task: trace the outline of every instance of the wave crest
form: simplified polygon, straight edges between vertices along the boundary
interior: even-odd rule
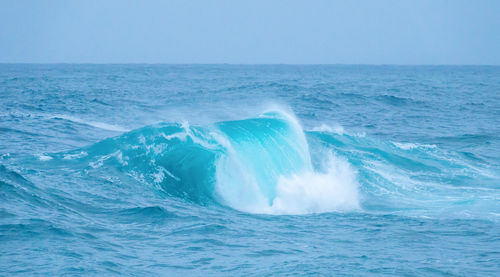
[[[304,131],[295,117],[282,111],[271,111],[249,119],[219,122],[209,126],[190,126],[187,122],[179,123],[163,123],[134,130],[117,137],[105,140],[85,148],[53,155],[56,159],[50,162],[83,162],[88,170],[105,170],[113,167],[143,183],[150,184],[170,195],[204,204],[216,202],[244,212],[278,214],[295,214],[316,213],[359,208],[356,183],[354,173],[346,162],[325,154],[326,163],[323,169],[314,167]]]

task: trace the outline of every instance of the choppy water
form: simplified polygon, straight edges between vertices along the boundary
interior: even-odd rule
[[[0,65],[0,274],[59,274],[180,275],[281,275],[290,274],[353,275],[496,275],[500,270],[500,67],[301,66],[157,65],[2,65]]]

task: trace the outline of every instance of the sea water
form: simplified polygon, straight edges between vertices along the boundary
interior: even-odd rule
[[[0,275],[64,275],[304,275],[497,275],[500,271],[500,67],[455,66],[158,65],[49,65],[1,64],[0,69]]]

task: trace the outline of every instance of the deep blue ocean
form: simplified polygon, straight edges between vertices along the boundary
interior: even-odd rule
[[[0,64],[0,275],[98,275],[241,276],[297,275],[498,276],[500,269],[500,67],[480,66],[354,66],[220,65],[56,65]]]

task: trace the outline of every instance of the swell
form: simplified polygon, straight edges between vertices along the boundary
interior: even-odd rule
[[[41,155],[44,164],[77,168],[82,172],[98,171],[107,176],[117,174],[130,177],[147,189],[203,205],[221,205],[245,212],[275,214],[302,214],[338,211],[360,211],[400,213],[420,216],[445,215],[498,217],[498,183],[499,177],[495,168],[491,168],[477,159],[470,159],[459,152],[446,151],[433,144],[405,143],[384,141],[362,135],[349,134],[339,127],[334,128],[324,125],[306,132],[292,114],[278,110],[273,110],[254,117],[241,120],[225,121],[203,126],[191,126],[186,122],[157,124],[134,130],[80,149],[67,152]],[[146,209],[146,213],[158,211]]]
[[[139,182],[168,195],[205,205],[217,203],[243,211],[257,213],[285,214],[290,213],[297,214],[357,209],[359,206],[357,192],[357,184],[351,169],[340,158],[336,163],[334,155],[325,153],[322,164],[313,165],[306,136],[301,126],[293,116],[281,111],[270,111],[249,119],[218,122],[208,126],[190,126],[187,122],[179,123],[162,123],[138,129],[113,138],[107,139],[87,147],[68,152],[40,155],[40,160],[53,165],[79,167],[82,171],[115,169]],[[346,178],[343,182],[335,178]],[[340,170],[339,164],[346,165]]]
[[[371,137],[335,132],[327,130],[307,132],[310,144],[322,145],[341,156],[346,157],[349,163],[356,169],[362,197],[362,207],[365,211],[400,213],[405,215],[426,216],[439,216],[474,217],[499,219],[497,211],[500,207],[498,200],[500,196],[498,182],[500,178],[497,168],[488,163],[474,157],[469,157],[461,153],[443,149],[433,144],[406,143],[383,141]]]

